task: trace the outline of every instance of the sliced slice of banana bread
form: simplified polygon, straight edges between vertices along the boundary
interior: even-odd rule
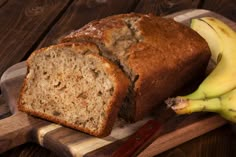
[[[77,129],[95,136],[103,137],[109,134],[112,128],[123,100],[126,95],[129,84],[129,80],[118,67],[105,58],[98,55],[99,51],[95,45],[90,43],[79,43],[75,44],[69,43],[52,46],[35,51],[27,60],[28,72],[24,82],[19,100],[19,110],[24,111],[30,114]]]

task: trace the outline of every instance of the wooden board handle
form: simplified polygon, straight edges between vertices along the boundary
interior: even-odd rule
[[[32,128],[31,125],[31,120],[33,120],[33,118],[24,113],[20,112],[17,112],[17,113],[11,116],[0,120],[0,153],[4,152],[10,149],[25,143],[30,140],[30,134],[29,134]]]

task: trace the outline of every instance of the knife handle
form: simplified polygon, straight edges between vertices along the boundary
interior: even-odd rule
[[[112,157],[129,157],[137,155],[137,154],[149,144],[154,136],[155,134],[155,138],[161,131],[161,127],[160,123],[156,120],[149,120],[146,124],[142,126],[139,130],[132,135],[117,149],[112,153]]]

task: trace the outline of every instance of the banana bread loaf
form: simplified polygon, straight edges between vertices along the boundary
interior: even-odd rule
[[[173,94],[187,83],[204,71],[210,58],[210,51],[206,42],[195,32],[188,27],[176,22],[172,19],[167,19],[151,15],[147,15],[132,13],[130,14],[115,15],[100,20],[92,21],[80,29],[71,33],[65,37],[61,38],[61,42],[91,42],[97,45],[100,50],[100,54],[118,65],[130,80],[129,92],[124,101],[119,114],[128,121],[136,121],[146,116],[151,113],[153,109],[165,99]]]
[[[148,115],[165,99],[174,93],[205,70],[210,57],[210,51],[206,42],[195,32],[186,26],[178,23],[171,19],[167,19],[151,15],[147,15],[131,13],[131,14],[114,15],[100,20],[90,22],[80,29],[62,38],[59,44],[37,50],[27,59],[28,72],[23,85],[19,99],[19,109],[33,115],[83,131],[92,135],[102,137],[110,133],[118,113],[122,117],[129,121],[136,121]]]
[[[77,129],[95,136],[103,137],[109,134],[112,128],[123,100],[128,92],[129,80],[117,66],[105,58],[100,56],[96,45],[83,42],[85,43],[68,43],[55,45],[35,51],[27,60],[28,72],[24,82],[19,100],[19,110],[24,111],[33,115],[58,123]]]

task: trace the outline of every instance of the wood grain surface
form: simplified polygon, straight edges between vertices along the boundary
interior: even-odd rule
[[[171,13],[186,9],[192,9],[197,8],[200,3],[200,0],[140,0],[137,6],[136,6],[134,11],[136,12],[145,13],[151,13],[157,15],[163,16]]]
[[[0,53],[0,75],[9,67],[14,64],[27,58],[30,53],[35,49],[56,42],[59,36],[69,32],[73,29],[77,29],[89,21],[113,14],[129,12],[135,12],[152,13],[158,15],[164,15],[188,8],[202,8],[214,11],[221,14],[230,19],[236,21],[236,0],[217,0],[213,1],[209,0],[135,0],[128,1],[102,0],[41,0],[25,0],[21,1],[13,0],[0,0],[0,36],[1,34],[0,45],[1,50]],[[235,150],[236,142],[235,133],[231,131],[236,127],[231,125],[227,125],[209,133],[174,148],[157,156],[164,157],[164,156],[173,157],[182,157],[186,156],[197,157],[199,156],[204,157],[212,156],[217,157],[225,156],[230,157],[236,156]],[[57,156],[52,152],[33,143],[28,143],[0,155],[1,156],[22,156],[26,157],[43,156]],[[4,118],[10,115],[7,108],[1,102],[0,109],[0,117]],[[5,101],[0,100],[5,104]]]
[[[204,135],[199,138],[196,138],[188,142],[178,146],[161,154],[155,157],[235,157],[236,153],[235,148],[236,144],[235,139],[236,141],[236,134],[231,131],[232,130],[232,126],[230,125],[226,125],[222,127],[215,130]]]
[[[27,54],[31,52],[34,46],[38,44],[39,40],[40,42],[49,29],[67,6],[70,0],[44,0],[40,1],[36,0],[25,0],[21,1],[17,0],[7,0],[1,1],[0,12],[0,37],[1,35],[0,41],[0,45],[1,51],[0,56],[1,60],[0,67],[0,75],[10,66],[22,60]]]
[[[154,157],[235,157],[236,153],[235,148],[236,144],[235,139],[236,141],[236,134],[235,134],[231,131],[232,129],[230,125],[225,125],[225,126],[203,135],[190,141],[156,156]],[[2,155],[2,156],[7,157],[40,157],[44,156],[51,157],[59,157],[54,153],[46,149],[41,147],[34,143],[27,143],[3,154]]]
[[[231,131],[230,130],[232,129],[230,125],[225,125],[225,126],[203,135],[179,146],[165,152],[159,155],[154,156],[157,157],[235,157],[236,155],[235,147],[236,145],[235,138],[236,140],[236,134],[235,134]],[[3,154],[2,155],[2,156],[7,157],[40,157],[44,156],[51,157],[59,157],[54,153],[46,149],[41,147],[34,143],[28,143],[24,145],[22,145]]]
[[[67,10],[57,23],[55,24],[42,41],[38,47],[44,47],[52,44],[57,43],[57,41],[61,36],[65,35],[74,30],[78,29],[89,22],[93,20],[100,19],[107,16],[111,15],[116,14],[131,12],[134,6],[138,5],[137,4],[137,0],[120,1],[110,0],[105,1],[85,0],[74,0]]]
[[[236,21],[236,1],[234,0],[204,0],[200,6],[201,8],[210,10],[218,13],[225,16],[226,17],[234,21]]]

